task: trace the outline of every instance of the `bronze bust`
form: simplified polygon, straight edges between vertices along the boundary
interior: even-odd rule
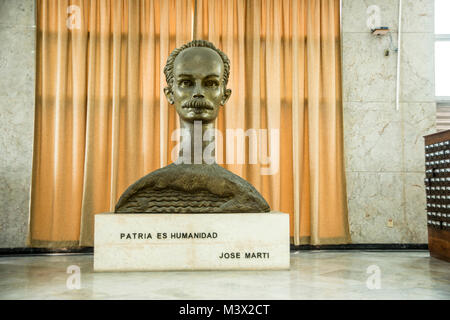
[[[231,95],[231,90],[226,88],[230,71],[230,62],[226,55],[209,42],[204,40],[194,40],[174,50],[168,58],[164,71],[168,85],[164,90],[169,103],[175,107],[180,119],[182,149],[176,162],[148,174],[134,183],[123,193],[115,207],[115,213],[247,213],[270,212],[270,207],[258,191],[247,181],[218,165],[214,159],[214,150],[210,150],[210,157],[204,156],[207,146],[214,142],[214,136],[207,142],[196,143],[194,137],[201,128],[201,133],[215,129],[215,121],[220,107],[224,105]]]

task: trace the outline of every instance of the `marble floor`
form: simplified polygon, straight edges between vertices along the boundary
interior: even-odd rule
[[[450,299],[450,264],[430,257],[428,251],[299,251],[291,253],[291,267],[289,271],[260,271],[144,272],[114,273],[93,273],[93,256],[89,254],[68,255],[0,256],[0,299],[173,299],[211,299],[215,300],[230,299],[412,299]],[[73,288],[72,274],[67,272],[70,265],[80,269],[80,289]]]

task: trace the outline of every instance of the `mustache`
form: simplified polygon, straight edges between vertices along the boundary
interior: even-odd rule
[[[208,101],[203,99],[195,98],[191,98],[191,99],[182,104],[182,108],[199,108],[214,109],[214,106]]]

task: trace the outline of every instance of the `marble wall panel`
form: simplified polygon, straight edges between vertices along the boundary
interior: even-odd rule
[[[0,247],[25,247],[27,233],[29,213],[30,187],[31,183],[34,115],[34,99],[27,96],[16,98],[0,96],[0,150],[3,150],[0,154]]]
[[[379,6],[380,20],[381,26],[388,26],[392,32],[398,32],[398,0],[343,0],[342,9],[346,13],[342,15],[342,29],[344,33],[353,32],[368,32],[369,28],[367,22],[372,13],[367,13],[368,8],[373,5]],[[434,9],[433,0],[403,0],[402,15],[402,32],[429,33],[434,33]]]
[[[16,169],[11,171],[2,168],[0,172],[0,211],[0,248],[6,248],[25,247],[28,228],[30,192],[30,177],[20,172],[23,170]],[[26,171],[30,172],[30,168]]]
[[[19,26],[35,26],[35,11],[34,0],[0,0],[0,25]]]
[[[404,159],[404,170],[407,172],[423,172],[425,167],[425,163],[424,140],[423,136],[429,134],[436,132],[435,127],[436,103],[412,103],[401,103],[400,106],[402,111],[403,123],[403,137]]]
[[[342,16],[342,29],[344,33],[351,32],[369,32],[370,30],[367,24],[367,20],[373,13],[367,13],[368,8],[373,5],[379,6],[380,20],[381,26],[388,26],[392,31],[396,32],[398,27],[398,0],[343,0],[342,7],[344,13]]]
[[[394,171],[401,171],[402,167],[402,144],[401,125],[400,121],[401,115],[391,103],[369,103],[347,102],[344,106],[344,143],[345,151],[346,169],[352,171],[369,171],[373,172]]]
[[[349,212],[350,210],[349,220],[351,235],[353,243],[427,243],[427,229],[425,209],[426,205],[423,179],[425,174],[419,173],[383,173],[357,172],[347,172],[348,196]],[[388,226],[388,219],[392,219],[392,227]]]
[[[34,108],[35,68],[35,20],[34,16],[35,0],[0,0],[0,75],[0,135],[0,247],[4,248],[19,247],[25,247],[28,227],[30,190],[32,167],[32,158],[34,123]]]
[[[353,243],[400,243],[404,238],[402,233],[404,220],[403,203],[403,187],[401,181],[403,181],[403,173],[356,172],[347,172],[347,184],[350,230]],[[393,219],[393,226],[392,228],[387,225],[389,219]]]
[[[403,0],[402,15],[402,32],[409,33],[409,32],[418,33],[434,33],[434,0]]]
[[[405,199],[404,210],[405,222],[402,226],[402,232],[401,230],[402,237],[401,242],[406,243],[428,243],[426,206],[426,197],[424,181],[425,175],[423,172],[415,173],[406,172],[405,175],[404,189],[405,187]]]
[[[3,43],[0,47],[0,74],[8,76],[0,76],[0,96],[10,96],[14,97],[29,96],[34,96],[35,60],[35,29],[31,27],[12,27],[0,25],[0,43]]]
[[[15,98],[0,96],[1,101],[0,124],[0,148],[2,151],[0,157],[0,168],[7,170],[3,173],[7,175],[13,174],[12,170],[18,170],[14,174],[20,175],[21,177],[30,176],[31,172],[33,143],[34,105],[34,98],[25,97]]]
[[[390,41],[388,37],[377,38],[369,33],[343,33],[343,91],[344,101],[386,102],[391,101],[395,101],[396,83],[396,67],[397,61],[395,53],[385,57],[384,50],[390,47]],[[393,41],[396,41],[397,36],[393,33]]]
[[[435,102],[434,77],[434,34],[414,33],[405,33],[402,37],[401,66],[401,72],[400,101],[405,102]]]

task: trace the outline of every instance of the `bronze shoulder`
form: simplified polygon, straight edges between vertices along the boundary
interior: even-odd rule
[[[270,212],[270,207],[258,191],[247,181],[216,164],[211,165],[199,164],[171,164],[148,174],[134,183],[123,193],[115,207],[115,213],[247,213]]]

